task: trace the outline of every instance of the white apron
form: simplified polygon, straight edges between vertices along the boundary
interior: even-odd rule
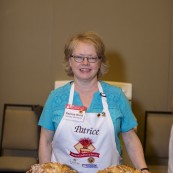
[[[108,106],[105,94],[103,92],[101,84],[98,81],[98,86],[101,96],[103,107],[103,111],[101,114],[97,113],[85,113],[83,110],[83,116],[79,121],[76,119],[68,119],[69,112],[68,114],[69,109],[66,108],[64,115],[55,133],[52,144],[52,153],[51,162],[58,162],[66,164],[76,170],[80,173],[95,173],[99,170],[101,170],[111,165],[116,165],[120,163],[121,158],[117,149],[115,141],[114,129],[113,125],[108,108]],[[69,101],[68,105],[72,105],[73,101],[74,91],[74,84],[72,84],[70,92]],[[70,110],[70,114],[77,115],[76,110]]]

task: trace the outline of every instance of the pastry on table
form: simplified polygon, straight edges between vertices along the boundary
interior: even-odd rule
[[[46,162],[48,163],[40,164],[35,164],[31,166],[30,170],[29,170],[25,173],[77,173],[77,172],[68,166],[64,164],[53,162]]]
[[[141,173],[141,171],[129,166],[125,165],[119,165],[115,166],[113,165],[109,167],[104,169],[105,170],[100,170],[96,173]]]

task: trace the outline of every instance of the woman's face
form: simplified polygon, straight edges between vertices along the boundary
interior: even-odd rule
[[[81,62],[80,63],[75,61],[76,60],[72,57],[69,59],[70,67],[71,67],[74,74],[74,78],[80,80],[88,80],[97,79],[97,74],[100,67],[101,63],[100,59],[93,63],[88,62],[88,59],[86,58]],[[97,55],[96,50],[93,44],[86,42],[79,42],[75,48],[74,49],[72,55],[73,56],[88,57],[98,58],[97,57]]]

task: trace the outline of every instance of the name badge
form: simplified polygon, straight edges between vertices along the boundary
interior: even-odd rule
[[[64,114],[64,119],[67,120],[82,122],[84,121],[85,115],[86,107],[82,106],[78,106],[67,104],[66,107]]]

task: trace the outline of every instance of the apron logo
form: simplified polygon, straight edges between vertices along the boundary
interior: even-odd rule
[[[93,145],[93,143],[91,139],[87,138],[84,138],[80,139],[78,143],[74,145],[74,147],[77,151],[79,153],[70,152],[70,155],[77,158],[89,157],[90,158],[90,162],[94,161],[92,157],[99,157],[100,154],[95,152],[92,152],[96,149]]]

